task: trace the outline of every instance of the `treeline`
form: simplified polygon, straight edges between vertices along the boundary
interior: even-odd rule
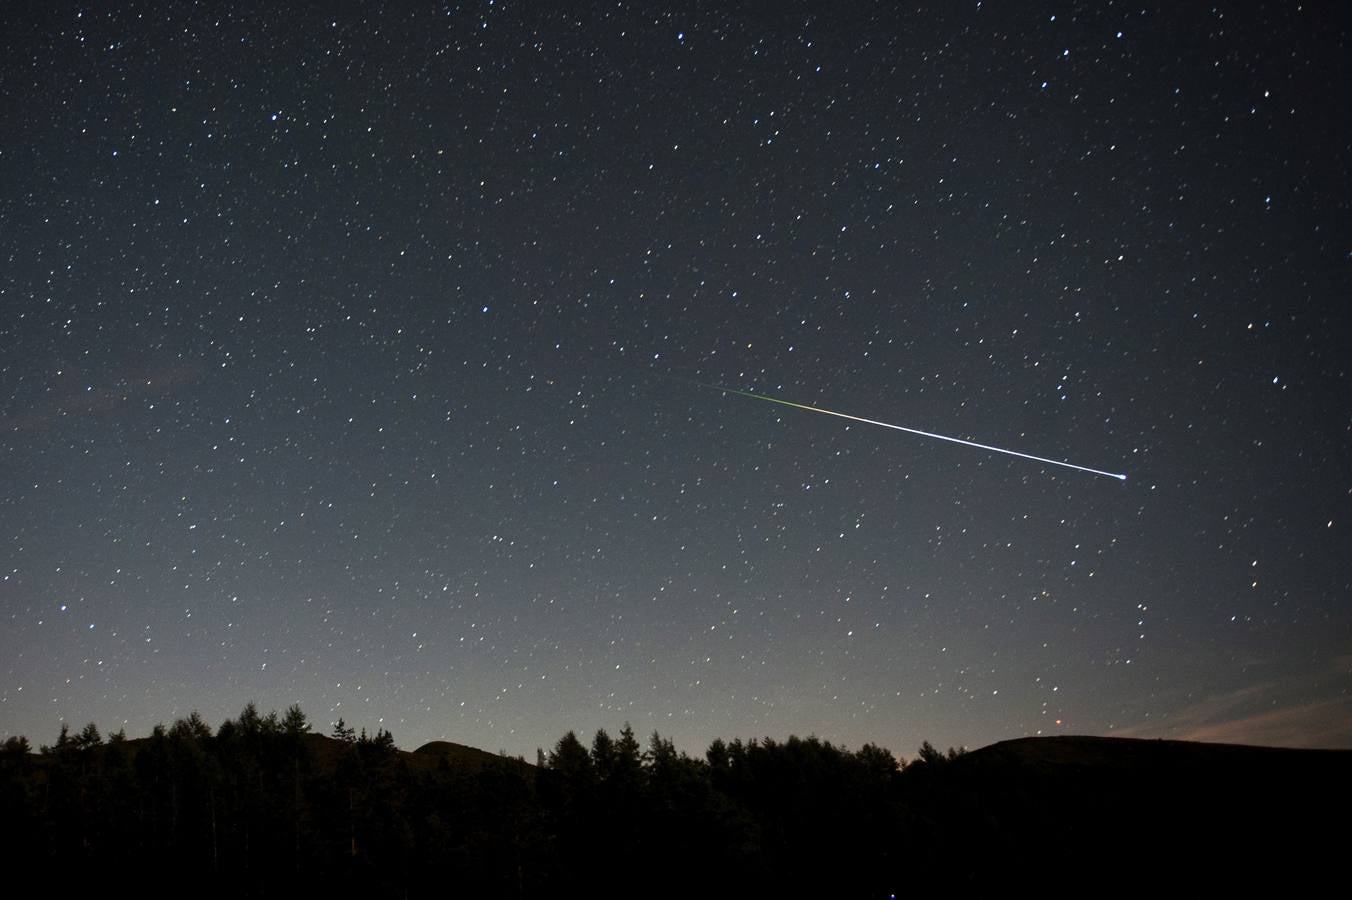
[[[1340,813],[1352,803],[1352,753],[1087,737],[1025,738],[961,754],[924,745],[908,765],[873,744],[851,751],[814,738],[713,741],[702,758],[693,758],[656,733],[643,744],[627,726],[615,736],[599,730],[587,744],[571,731],[529,763],[441,741],[404,753],[388,731],[358,732],[340,720],[327,735],[316,734],[300,708],[263,715],[252,705],[214,730],[195,713],[140,739],[62,728],[55,742],[34,753],[22,737],[0,744],[0,868],[14,885],[40,884],[56,891],[251,897],[315,894],[332,897],[645,895],[649,897],[884,897],[910,895],[1002,896],[1031,889],[1042,895],[1151,894],[1163,883],[1204,894],[1308,893],[1341,877],[1351,830]]]
[[[33,754],[25,738],[11,738],[0,749],[2,848],[21,869],[104,880],[113,872],[137,872],[161,885],[193,884],[192,892],[271,897],[299,889],[326,889],[341,896],[406,896],[417,891],[510,897],[606,890],[662,896],[759,893],[887,896],[916,880],[914,835],[926,822],[906,800],[907,786],[952,758],[925,745],[918,760],[903,768],[889,751],[869,744],[854,752],[817,739],[713,741],[703,759],[688,756],[656,733],[643,746],[628,726],[615,737],[598,730],[588,747],[571,731],[532,766],[517,758],[445,751],[398,751],[388,730],[359,735],[340,720],[327,737],[315,734],[300,707],[262,716],[252,704],[214,731],[195,713],[136,741],[119,732],[105,740],[93,723],[74,735],[63,727],[55,743]]]

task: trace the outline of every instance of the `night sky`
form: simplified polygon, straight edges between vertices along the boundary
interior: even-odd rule
[[[1346,308],[1352,300],[1352,40],[1336,4],[1252,3],[393,3],[379,4],[5,4],[0,28],[0,733],[51,743],[62,721],[140,735],[197,708],[213,726],[254,700],[263,711],[299,703],[315,723],[390,729],[403,748],[439,738],[532,757],[569,729],[658,731],[694,754],[715,737],[809,735],[911,755],[922,740],[971,747],[1027,734],[1093,734],[1352,746],[1352,357]],[[794,409],[720,386],[1126,474],[1124,481]]]

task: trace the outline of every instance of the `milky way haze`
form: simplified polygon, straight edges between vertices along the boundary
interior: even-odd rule
[[[297,702],[317,721],[390,728],[401,747],[441,738],[531,756],[570,728],[657,730],[696,753],[714,736],[806,734],[911,753],[920,741],[973,746],[1024,734],[1095,733],[1317,745],[1352,745],[1352,418],[1346,305],[1352,295],[1349,38],[1336,4],[682,3],[462,4],[6,4],[0,26],[0,731],[50,743],[62,721],[139,734],[196,708],[214,725],[252,700],[265,710]],[[1127,474],[1124,482],[709,391],[718,385]]]

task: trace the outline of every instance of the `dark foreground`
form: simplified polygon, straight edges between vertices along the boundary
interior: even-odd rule
[[[926,892],[957,896],[1001,895],[1021,887],[1051,894],[1132,894],[1182,888],[1245,893],[1297,890],[1344,871],[1352,777],[1352,751],[1313,751],[1080,737],[1021,739],[962,754],[940,754],[928,747],[904,768],[887,751],[869,745],[853,753],[816,739],[714,742],[703,759],[690,758],[656,735],[642,749],[628,729],[615,738],[600,732],[588,748],[569,733],[537,765],[440,742],[407,754],[389,736],[311,735],[298,709],[285,719],[259,716],[250,708],[214,733],[195,716],[145,739],[104,741],[91,728],[35,755],[11,740],[0,759],[0,854],[9,883],[26,872],[51,889],[126,887],[134,895],[280,896],[297,892],[369,897],[433,896],[518,897],[582,895],[903,897]]]

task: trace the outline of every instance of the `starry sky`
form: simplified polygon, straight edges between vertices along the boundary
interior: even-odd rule
[[[871,740],[908,756],[921,741],[973,747],[1026,734],[1089,733],[1325,746],[1352,746],[1352,401],[1346,307],[1352,293],[1352,139],[1347,18],[1322,3],[499,3],[6,5],[0,17],[0,732],[50,743],[63,721],[140,734],[197,708],[214,725],[253,700],[264,710],[300,703],[315,722],[389,728],[403,748],[441,738],[530,757],[569,729],[658,731],[696,754],[715,736],[813,734],[852,746]],[[799,410],[718,389],[745,391],[1123,474],[1124,481]]]

